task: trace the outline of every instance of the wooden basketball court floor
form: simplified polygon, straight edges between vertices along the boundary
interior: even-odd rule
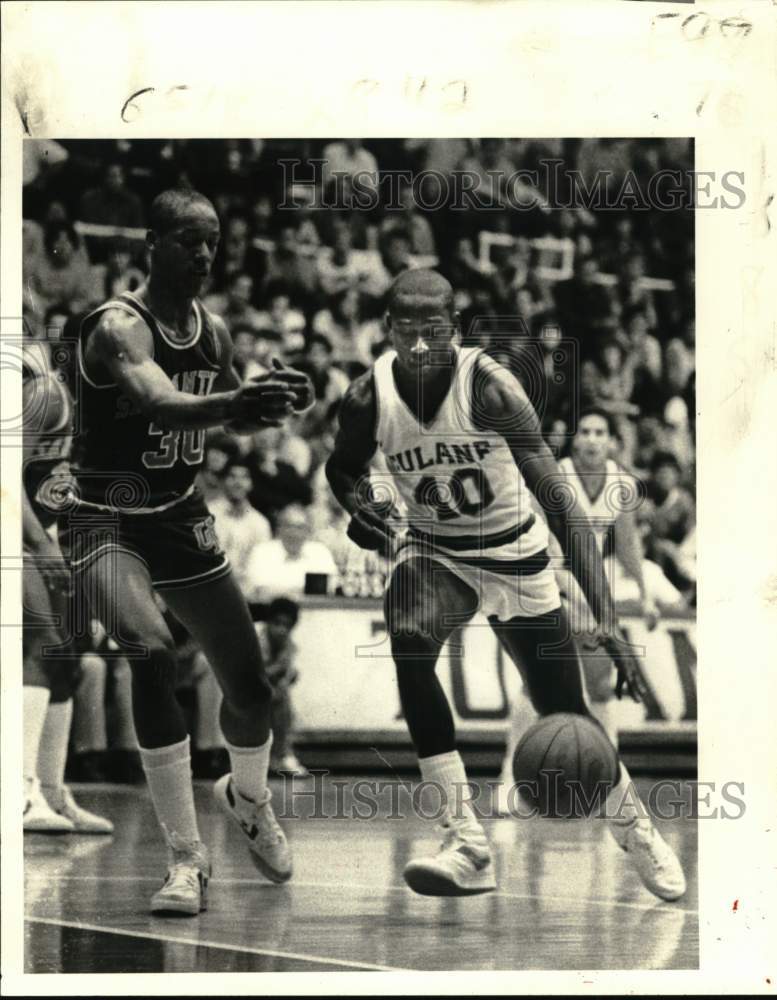
[[[300,795],[312,783],[272,781],[277,811],[300,816],[282,821],[294,850],[295,877],[282,887],[265,882],[251,863],[240,834],[216,808],[209,783],[197,783],[196,792],[203,838],[211,847],[214,872],[207,911],[196,918],[158,918],[147,913],[148,899],[161,883],[165,868],[161,838],[145,788],[74,785],[79,801],[113,818],[117,832],[111,837],[25,835],[25,968],[28,973],[194,972],[698,969],[697,845],[695,820],[684,818],[657,823],[681,858],[688,878],[688,894],[677,903],[660,902],[645,889],[599,820],[495,819],[484,822],[495,853],[499,882],[497,892],[469,898],[429,898],[415,895],[404,884],[401,872],[408,859],[439,844],[432,819],[397,817],[410,802],[409,782],[378,796],[351,779],[320,778],[317,797]],[[354,809],[366,816],[377,807],[374,818],[354,818]]]

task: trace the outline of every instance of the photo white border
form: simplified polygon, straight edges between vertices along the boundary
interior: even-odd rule
[[[457,993],[770,993],[775,987],[774,871],[777,776],[773,714],[777,699],[777,456],[774,428],[777,411],[777,204],[770,202],[775,186],[776,5],[765,0],[687,4],[604,0],[584,2],[441,0],[434,2],[91,3],[57,1],[2,5],[2,336],[19,336],[9,317],[21,316],[21,113],[32,136],[53,138],[422,136],[695,136],[697,171],[743,171],[747,201],[738,210],[696,209],[697,286],[699,779],[744,781],[747,812],[741,820],[699,822],[700,971],[695,972],[476,972],[392,974],[309,973],[26,976],[22,964],[21,655],[19,608],[19,454],[2,448],[2,780],[3,992],[8,995],[313,993],[318,994]],[[20,388],[3,374],[2,422],[18,412]],[[728,18],[748,22],[749,32],[734,31]]]

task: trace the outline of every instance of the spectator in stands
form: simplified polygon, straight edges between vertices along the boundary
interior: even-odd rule
[[[650,327],[655,328],[658,322],[653,294],[643,283],[646,275],[646,264],[644,256],[640,253],[633,253],[622,259],[618,272],[618,294],[623,311],[638,308],[645,314]]]
[[[140,268],[133,266],[131,245],[129,241],[121,236],[107,241],[107,255],[105,263],[94,265],[92,272],[93,279],[99,288],[99,298],[103,300],[121,295],[125,291],[135,292],[145,281],[147,277]]]
[[[66,307],[70,313],[80,312],[97,300],[98,292],[95,288],[87,258],[81,249],[81,244],[74,228],[69,223],[55,223],[48,228],[45,235],[45,255],[34,262],[29,270],[25,269],[25,292],[31,306],[38,316],[43,316],[48,308],[55,304]]]
[[[372,153],[365,149],[360,139],[346,139],[329,143],[323,150],[322,182],[324,198],[330,203],[335,199],[340,200],[341,194],[348,198],[353,189],[353,180],[357,180],[359,189],[366,193],[366,198],[377,198],[378,182],[378,164]]]
[[[406,181],[401,184],[398,193],[399,209],[387,210],[386,216],[380,228],[381,235],[397,231],[402,233],[408,240],[411,253],[418,256],[436,257],[436,250],[434,234],[428,220],[419,212],[412,183]]]
[[[329,588],[334,584],[337,568],[331,553],[322,543],[312,540],[310,518],[307,510],[300,505],[293,503],[282,509],[277,516],[276,538],[255,548],[246,570],[246,575],[252,586],[252,597],[255,602],[267,603],[277,596],[299,596],[305,593],[307,576],[325,576]]]
[[[239,453],[239,448],[235,437],[219,429],[214,429],[206,434],[203,464],[198,474],[196,482],[207,504],[222,496],[222,474],[229,461],[238,457]]]
[[[631,419],[639,416],[639,408],[630,401],[634,385],[633,367],[615,336],[601,341],[593,357],[582,362],[580,380],[582,406],[598,406],[611,414],[617,435],[622,443],[624,460],[628,465],[632,462],[636,447],[636,429]]]
[[[553,292],[563,333],[579,338],[581,358],[589,357],[594,353],[602,328],[613,316],[613,297],[610,291],[598,281],[598,263],[594,257],[575,257],[573,277],[557,284]]]
[[[277,333],[280,338],[282,353],[287,360],[295,359],[304,346],[305,341],[304,334],[306,322],[304,313],[292,306],[288,290],[281,282],[266,288],[268,308],[260,312],[257,321],[259,328]]]
[[[280,230],[275,248],[268,255],[266,261],[265,289],[268,296],[270,287],[281,284],[286,288],[290,297],[302,304],[310,304],[314,299],[318,289],[318,272],[314,254],[302,247],[298,239],[298,231],[296,225],[284,224]]]
[[[251,503],[272,523],[283,508],[292,503],[308,505],[312,498],[310,486],[305,477],[298,472],[292,461],[284,460],[280,451],[282,440],[278,428],[266,428],[252,436],[252,450],[247,456],[250,466],[254,486],[250,496]]]
[[[695,504],[689,491],[681,485],[681,470],[677,459],[667,451],[656,455],[651,466],[652,477],[648,484],[648,495],[651,505],[648,509],[649,513],[648,557],[658,564],[672,583],[681,591],[688,591],[694,583],[683,570],[686,558],[679,549],[695,526]]]
[[[219,251],[216,258],[214,272],[214,288],[219,289],[228,288],[235,277],[239,275],[250,275],[252,282],[252,292],[254,285],[260,284],[264,277],[264,257],[252,247],[249,224],[246,218],[239,214],[232,214],[227,218],[223,231]]]
[[[243,457],[229,459],[219,474],[223,492],[209,502],[209,509],[215,520],[216,531],[221,545],[229,559],[239,585],[246,594],[250,588],[245,569],[255,547],[273,538],[269,521],[250,504],[248,497],[252,488],[251,470]]]
[[[374,284],[374,291],[381,296],[386,292],[393,281],[399,274],[411,266],[411,247],[409,239],[403,232],[393,230],[385,234],[380,241],[380,256],[383,269],[379,279],[376,277]]]
[[[134,228],[143,228],[145,223],[145,214],[140,198],[126,187],[125,171],[123,165],[117,162],[109,162],[105,168],[103,182],[100,186],[87,190],[80,201],[78,217],[81,222],[110,226]]]
[[[332,297],[348,290],[358,287],[362,276],[362,271],[352,248],[352,232],[346,222],[340,220],[334,224],[334,246],[331,250],[326,249],[317,256],[318,281],[321,291],[326,297]]]
[[[269,770],[275,774],[303,777],[309,773],[296,756],[293,738],[293,723],[294,719],[291,695],[291,688],[297,681],[299,676],[295,663],[297,650],[291,636],[299,618],[299,607],[296,602],[284,597],[277,597],[270,603],[266,621],[256,626],[265,672],[273,690],[271,706],[271,729],[273,738]]]
[[[265,373],[268,369],[255,358],[259,333],[253,326],[239,324],[231,327],[231,331],[233,343],[233,366],[242,380],[249,380]]]
[[[254,283],[250,275],[242,272],[237,272],[232,274],[225,293],[208,295],[204,301],[207,308],[221,316],[231,331],[239,326],[252,328],[258,330],[262,324],[262,314],[251,305],[254,289]]]

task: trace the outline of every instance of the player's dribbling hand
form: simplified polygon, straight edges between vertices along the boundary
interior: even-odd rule
[[[310,408],[315,401],[315,394],[311,380],[306,374],[295,369],[288,367],[276,358],[272,358],[273,368],[272,377],[285,383],[294,396],[293,410],[299,414]]]
[[[347,530],[347,536],[361,548],[370,551],[376,551],[385,557],[389,554],[392,546],[398,539],[398,534],[386,516],[381,516],[369,510],[359,510],[352,517]]]
[[[606,633],[600,629],[585,644],[588,649],[603,648],[613,661],[617,672],[617,678],[614,690],[617,698],[621,700],[625,687],[633,700],[637,702],[645,702],[649,695],[649,691],[637,659],[633,651],[634,647],[628,643],[619,630],[611,633]]]

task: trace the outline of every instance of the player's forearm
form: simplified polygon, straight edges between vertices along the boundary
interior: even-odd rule
[[[340,504],[351,516],[358,511],[360,506],[358,498],[358,484],[368,474],[368,470],[355,470],[345,466],[342,462],[338,461],[335,455],[331,455],[325,467],[326,476],[333,493]]]
[[[611,592],[604,570],[604,565],[594,532],[582,507],[575,501],[572,510],[549,515],[549,523],[561,546],[569,567],[581,590],[597,622],[603,625],[615,623],[615,610]]]
[[[637,534],[630,531],[625,534],[619,534],[616,525],[615,546],[615,554],[623,569],[625,574],[636,582],[640,595],[640,599],[644,601],[646,597],[646,590],[643,567],[643,554]]]
[[[184,430],[205,428],[219,426],[235,416],[233,405],[236,393],[232,391],[215,393],[209,396],[203,397],[187,393],[179,392],[161,398],[148,404],[146,410],[153,421],[161,428],[172,430]]]

